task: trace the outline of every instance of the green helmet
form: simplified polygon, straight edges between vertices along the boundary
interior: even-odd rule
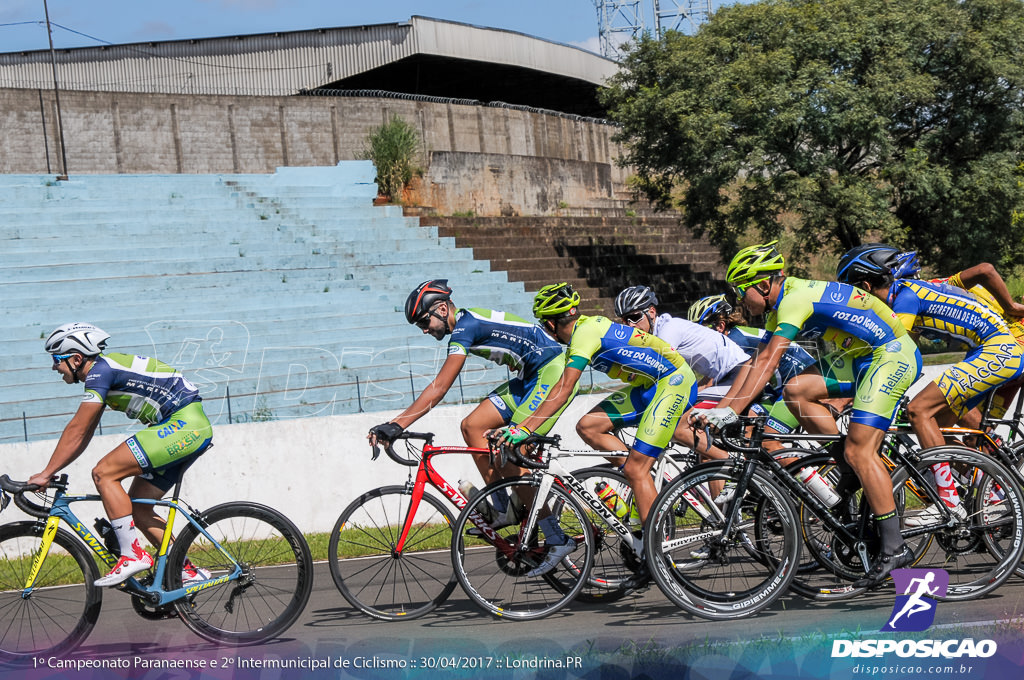
[[[567,314],[580,303],[580,296],[568,283],[562,283],[549,285],[541,288],[535,296],[533,306],[533,313],[535,317],[542,320],[560,317]]]
[[[718,314],[724,314],[727,316],[732,313],[732,307],[727,301],[725,295],[720,294],[705,297],[692,304],[688,310],[687,317],[689,321],[703,325],[705,325],[710,319]]]
[[[747,247],[738,252],[727,268],[726,281],[733,286],[745,288],[765,280],[782,270],[785,263],[784,258],[775,247],[778,241],[773,241],[767,244]]]

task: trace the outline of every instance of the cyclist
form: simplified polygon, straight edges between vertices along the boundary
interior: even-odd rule
[[[911,279],[894,279],[893,273],[899,263],[899,250],[876,243],[859,246],[845,253],[840,261],[837,277],[842,281],[856,284],[889,304],[908,331],[928,338],[951,339],[967,344],[968,352],[962,361],[952,365],[911,399],[907,407],[909,419],[922,448],[941,446],[946,442],[940,428],[951,426],[986,398],[987,394],[1024,374],[1024,351],[998,312],[961,288],[947,284]],[[967,517],[967,510],[961,506],[947,463],[933,466],[940,497],[961,519]],[[907,519],[908,526],[920,526],[941,516],[933,506],[917,517]]]
[[[989,263],[981,263],[948,277],[929,279],[933,283],[946,283],[968,291],[1001,315],[1019,344],[1024,345],[1024,324],[1021,320],[1024,315],[1024,304],[1014,301],[1005,282],[993,265]],[[1023,379],[1019,378],[1008,382],[992,391],[993,397],[990,412],[993,417],[1002,418],[1013,401],[1021,385]],[[899,254],[893,275],[895,279],[918,278],[920,268],[915,251],[910,251]],[[978,408],[973,408],[959,422],[968,427],[976,428],[980,426],[982,415]]]
[[[437,375],[408,408],[390,421],[371,428],[368,438],[372,444],[392,441],[442,400],[457,378],[469,354],[483,357],[517,372],[517,376],[496,388],[461,422],[461,431],[467,446],[487,449],[486,432],[511,423],[518,423],[533,411],[547,392],[558,380],[564,367],[564,351],[559,342],[537,324],[508,313],[486,309],[459,309],[451,302],[452,290],[445,279],[431,279],[417,286],[407,298],[404,309],[406,320],[439,341],[450,335],[447,356]],[[523,472],[512,464],[498,470],[492,469],[488,453],[473,454],[474,461],[485,482],[490,483],[506,476],[519,476]],[[507,502],[504,507],[495,507],[496,517],[491,525],[496,528],[516,523],[515,510]],[[538,425],[540,434],[546,433],[553,423],[553,418],[551,423]],[[493,495],[491,499],[501,505],[506,499]]]
[[[47,337],[44,348],[53,358],[52,368],[68,384],[84,383],[85,397],[62,434],[45,468],[27,481],[45,489],[55,474],[79,457],[90,442],[105,406],[121,412],[147,426],[103,457],[92,470],[92,477],[120,547],[120,559],[110,572],[96,581],[97,586],[113,586],[153,566],[154,560],[140,544],[138,530],[155,546],[160,546],[167,526],[151,504],[132,505],[131,498],[160,499],[180,480],[185,470],[212,445],[212,428],[204,412],[197,388],[177,371],[156,359],[119,353],[103,353],[110,335],[93,325],[75,322],[60,326]],[[210,578],[210,573],[186,560],[182,578],[185,583]],[[134,478],[127,494],[120,483],[129,476]]]
[[[521,444],[535,429],[552,422],[571,400],[583,371],[588,364],[611,377],[648,391],[647,401],[636,406],[641,411],[635,440],[628,453],[623,472],[633,490],[641,520],[645,520],[656,495],[655,485],[650,473],[655,461],[670,441],[682,414],[691,408],[697,397],[697,379],[687,363],[669,343],[644,331],[615,323],[603,316],[582,316],[579,312],[580,295],[565,283],[544,286],[534,297],[533,313],[550,333],[567,346],[565,368],[561,377],[534,412],[517,426],[506,427],[500,433],[503,440],[512,445]],[[570,538],[562,547],[545,531],[545,541],[551,548],[536,571],[540,573],[549,570],[574,547]]]
[[[725,394],[735,379],[748,369],[748,357],[738,345],[720,334],[684,319],[657,313],[657,295],[648,286],[633,286],[623,289],[617,296],[614,303],[616,314],[623,324],[657,336],[671,345],[693,370],[698,379],[698,396],[701,400],[694,408],[709,407]],[[634,426],[638,423],[650,399],[652,387],[631,385],[606,397],[579,421],[576,429],[581,438],[596,451],[627,451],[626,446],[612,433],[615,428]],[[681,418],[682,424],[672,437],[708,458],[726,458],[728,453],[705,442],[703,433],[696,440],[693,431]]]
[[[799,423],[789,410],[782,395],[783,386],[816,360],[806,349],[796,343],[790,343],[780,361],[764,393],[767,406],[758,401],[753,402],[749,410],[756,415],[767,415],[766,432],[788,434],[798,427]],[[752,358],[756,357],[757,351],[766,337],[766,330],[738,325],[742,319],[742,313],[734,313],[733,307],[727,301],[725,295],[719,294],[702,298],[688,308],[688,319],[725,335],[739,346]],[[782,448],[782,443],[765,440],[765,446]]]
[[[855,587],[873,587],[882,583],[892,570],[910,564],[915,557],[902,538],[889,476],[878,455],[882,439],[895,414],[900,398],[921,372],[921,358],[918,349],[894,313],[879,300],[847,284],[800,279],[784,274],[784,259],[772,243],[741,249],[727,268],[727,278],[750,315],[767,313],[766,326],[769,333],[745,382],[736,383],[717,408],[703,412],[702,420],[720,429],[737,421],[737,412],[746,408],[761,393],[790,343],[797,337],[820,338],[833,342],[839,350],[823,358],[787,383],[783,391],[795,416],[806,431],[818,434],[838,434],[838,429],[830,409],[823,402],[827,398],[853,396],[853,409],[845,446],[845,460],[859,479],[872,511],[881,540],[881,554],[864,577],[856,582]],[[849,483],[840,483],[840,491],[849,493]]]

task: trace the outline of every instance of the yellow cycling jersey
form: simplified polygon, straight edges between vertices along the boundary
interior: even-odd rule
[[[989,338],[1010,332],[1000,313],[963,289],[949,284],[909,279],[896,281],[892,302],[893,309],[906,328],[931,339],[955,339],[965,343],[972,348],[981,345]]]
[[[648,386],[688,365],[682,356],[668,343],[658,337],[635,328],[613,322],[608,318],[600,316],[583,316],[576,322],[567,351],[567,366],[581,370],[589,364],[596,370],[629,384],[641,386]]]

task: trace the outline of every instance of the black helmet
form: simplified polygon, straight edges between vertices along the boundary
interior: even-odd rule
[[[892,277],[893,268],[897,265],[900,251],[893,247],[877,243],[872,243],[858,246],[850,250],[841,257],[837,269],[836,279],[841,283],[854,284],[864,281],[884,283],[889,281]]]
[[[447,279],[436,279],[423,282],[410,293],[406,301],[404,311],[408,323],[412,324],[429,311],[435,302],[450,300],[452,290],[447,284]]]
[[[650,287],[638,285],[626,288],[619,293],[614,302],[614,307],[616,315],[620,317],[624,317],[635,312],[645,310],[652,306],[656,306],[658,302],[656,295]]]

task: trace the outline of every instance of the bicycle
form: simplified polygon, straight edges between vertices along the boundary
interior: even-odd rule
[[[329,547],[329,564],[333,580],[347,601],[366,615],[382,620],[395,621],[421,617],[445,602],[458,584],[450,558],[454,520],[452,513],[440,499],[425,491],[428,484],[440,492],[459,511],[470,502],[458,488],[443,477],[434,466],[434,458],[441,455],[476,453],[489,453],[489,450],[465,446],[434,446],[432,433],[404,432],[396,438],[406,444],[404,456],[391,445],[385,446],[385,453],[398,464],[412,468],[404,485],[383,486],[363,494],[342,511],[333,529]],[[525,572],[532,568],[543,558],[543,550],[535,545],[519,554],[511,541],[500,537],[489,521],[490,515],[477,512],[473,517],[475,530],[496,546],[498,560],[520,561]],[[544,580],[546,590],[568,587],[552,576]],[[379,448],[374,446],[373,461],[379,456]],[[423,441],[419,449],[410,441]]]
[[[313,566],[307,542],[292,522],[274,509],[251,502],[228,502],[199,512],[180,499],[180,480],[169,499],[133,499],[133,503],[167,507],[167,530],[156,554],[152,573],[129,578],[115,589],[130,594],[135,612],[148,619],[177,615],[189,629],[208,641],[250,646],[282,634],[300,616],[312,590]],[[104,589],[93,584],[99,576],[96,559],[112,568],[119,561],[115,541],[108,545],[71,511],[72,503],[100,500],[98,495],[69,495],[66,473],[51,481],[52,498],[45,491],[29,498],[39,487],[0,476],[0,510],[6,508],[12,496],[16,506],[37,520],[17,521],[0,526],[0,609],[5,623],[0,627],[0,661],[17,665],[34,657],[65,653],[79,646],[93,629],[99,616]],[[182,582],[186,559],[210,576],[202,580]],[[188,521],[172,544],[171,530],[177,517]],[[71,528],[70,532],[60,527],[61,521]]]
[[[533,471],[521,478],[500,480],[485,487],[463,510],[455,524],[451,555],[457,578],[469,597],[487,612],[499,617],[528,620],[550,615],[568,604],[586,588],[589,599],[608,600],[645,585],[649,578],[643,559],[642,540],[635,535],[627,513],[621,519],[588,485],[595,480],[625,484],[620,472],[602,467],[571,473],[558,459],[580,455],[603,456],[604,452],[560,450],[560,437],[531,434],[520,446],[505,450],[512,461]],[[467,541],[467,530],[475,515],[501,495],[513,494],[528,501],[529,510],[520,525],[505,529],[500,538],[513,541],[519,555],[533,549],[543,528],[541,512],[558,518],[557,523],[567,537],[576,541],[578,548],[561,560],[549,574],[557,574],[553,584],[560,597],[535,588],[535,577],[530,577],[517,558],[509,565],[489,558],[488,551]],[[526,447],[537,447],[529,456],[522,452]]]
[[[652,508],[645,543],[651,573],[665,595],[683,609],[708,619],[731,619],[751,615],[768,606],[789,587],[799,569],[799,531],[810,554],[820,566],[825,584],[805,584],[815,599],[844,599],[864,591],[849,584],[869,570],[879,546],[864,498],[853,510],[848,502],[828,507],[793,474],[793,470],[812,465],[831,465],[831,456],[815,461],[808,455],[785,468],[761,446],[763,420],[743,419],[754,428],[748,442],[740,443],[723,438],[721,444],[740,454],[739,458],[702,464],[662,490]],[[915,566],[943,567],[951,574],[946,600],[969,599],[992,591],[1010,576],[1024,553],[1024,493],[1006,467],[976,451],[954,447],[939,447],[920,452],[895,451],[896,463],[892,478],[898,506],[906,503],[905,488],[945,507],[929,477],[931,465],[946,461],[989,477],[988,490],[999,488],[1002,497],[986,492],[962,497],[973,505],[966,519],[945,510],[942,523],[916,528],[903,528],[902,535],[915,552]],[[707,486],[710,481],[733,481],[737,485],[732,499],[719,508],[709,496]],[[801,502],[798,522],[793,498]],[[980,564],[987,554],[993,564]],[[818,435],[796,435],[801,437],[825,439]]]

